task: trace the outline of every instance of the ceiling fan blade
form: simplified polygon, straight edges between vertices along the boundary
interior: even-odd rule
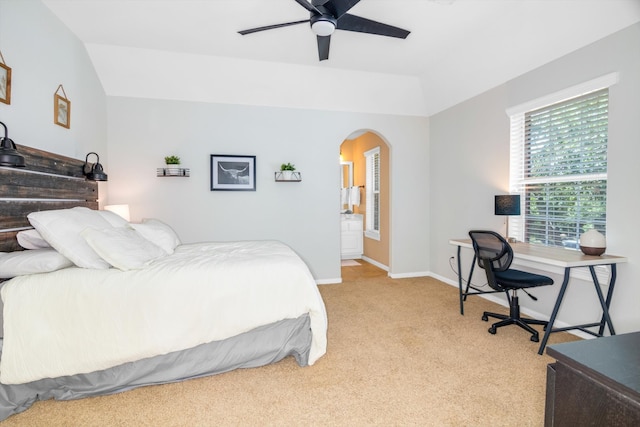
[[[329,51],[331,36],[317,36],[318,51],[319,59],[320,61],[325,60],[327,60],[329,56]]]
[[[405,30],[398,27],[392,26],[350,14],[344,14],[337,22],[337,29],[349,31],[373,34],[404,39],[410,34],[410,31]]]
[[[295,1],[306,9],[313,14],[316,14],[321,15],[322,13],[312,4],[305,0],[295,0]]]
[[[346,13],[353,7],[361,0],[330,0],[321,5],[326,9],[337,19],[341,17]]]
[[[269,30],[283,27],[295,25],[303,23],[307,23],[311,21],[307,19],[307,20],[296,21],[292,22],[285,23],[266,26],[249,29],[240,31],[238,31],[239,34],[244,35],[245,35],[261,31]]]

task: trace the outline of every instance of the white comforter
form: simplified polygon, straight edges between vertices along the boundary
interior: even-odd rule
[[[313,338],[308,364],[312,364],[326,352],[327,319],[324,304],[314,281],[306,265],[287,245],[273,241],[202,243],[178,246],[174,254],[155,261],[145,269],[129,271],[69,268],[52,273],[18,277],[6,282],[1,291],[4,307],[4,341],[0,366],[0,383],[17,384],[42,379],[97,371],[144,358],[186,349],[205,343],[225,339],[263,325],[309,313]]]

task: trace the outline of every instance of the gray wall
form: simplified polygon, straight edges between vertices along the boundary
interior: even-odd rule
[[[0,48],[6,63],[12,70],[12,84],[11,105],[0,103],[0,120],[7,125],[11,139],[18,144],[37,148],[76,158],[84,159],[89,151],[99,152],[102,164],[108,165],[106,149],[106,97],[83,44],[39,1],[1,0],[0,5]],[[71,104],[71,128],[67,129],[53,123],[54,93],[60,83],[63,87]]]
[[[277,239],[290,245],[308,264],[315,278],[321,283],[340,282],[339,155],[340,145],[352,132],[362,129],[374,130],[391,145],[391,238],[392,242],[390,274],[396,276],[426,274],[428,270],[429,211],[428,200],[428,118],[324,111],[117,97],[108,97],[109,132],[109,204],[129,203],[133,221],[153,216],[171,224],[185,242],[216,240]],[[253,155],[257,157],[257,192],[210,191],[210,154]],[[191,171],[190,178],[157,178],[155,169],[164,165],[163,157],[175,153]],[[275,183],[274,172],[285,162],[292,162],[302,174],[301,183]]]
[[[447,243],[450,238],[464,238],[470,228],[504,229],[502,217],[493,216],[493,195],[508,192],[509,174],[509,120],[506,109],[613,72],[619,72],[620,81],[610,88],[607,224],[607,253],[629,257],[629,263],[620,265],[612,309],[614,325],[619,333],[640,330],[640,287],[636,286],[640,273],[640,247],[636,243],[640,235],[637,213],[640,209],[640,198],[636,197],[640,173],[637,163],[640,153],[637,124],[640,113],[640,23],[624,30],[513,80],[430,118],[431,190],[431,272],[453,284],[457,279],[450,266],[450,258],[456,255],[454,247]],[[559,316],[560,322],[581,323],[598,320],[597,302],[592,284],[576,279],[570,286]],[[527,311],[549,316],[559,286],[535,290],[540,301],[534,302],[525,296],[520,301]],[[551,273],[558,286],[563,280],[556,270]],[[472,254],[465,251],[463,261],[469,262]],[[483,278],[476,274],[475,283],[484,283]]]

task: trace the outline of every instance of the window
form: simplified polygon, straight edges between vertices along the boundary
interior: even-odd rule
[[[380,240],[380,161],[380,147],[377,147],[364,153],[366,166],[366,181],[365,185],[366,205],[365,228],[365,236],[373,239]]]
[[[607,168],[608,114],[608,87],[540,107],[511,115],[511,193],[521,194],[523,216],[511,218],[511,234],[522,241],[550,246],[579,247],[579,236],[589,229],[594,228],[606,234]]]

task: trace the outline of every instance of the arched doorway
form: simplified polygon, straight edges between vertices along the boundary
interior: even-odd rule
[[[384,139],[374,131],[368,130],[360,130],[349,135],[340,146],[340,154],[341,162],[350,164],[352,173],[352,185],[360,188],[360,203],[351,207],[352,212],[364,216],[365,232],[363,238],[363,259],[375,265],[388,271],[390,266],[390,239],[391,235],[390,224],[390,215],[391,211],[390,200],[390,147]],[[378,200],[378,233],[366,233],[367,196],[372,201],[372,192],[366,186],[366,159],[365,154],[377,149],[379,147],[379,192],[377,196]],[[345,186],[348,180],[344,179],[341,185]],[[343,205],[341,212],[350,207]],[[347,171],[346,166],[342,171]]]

